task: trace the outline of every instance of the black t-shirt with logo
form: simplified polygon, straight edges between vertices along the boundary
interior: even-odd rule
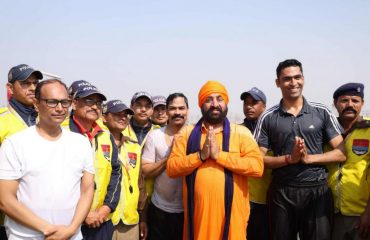
[[[282,101],[277,105],[264,112],[259,121],[255,133],[255,137],[259,145],[273,151],[274,156],[280,156],[290,154],[294,145],[296,135],[303,138],[309,154],[319,154],[323,153],[324,145],[334,138],[342,133],[342,128],[335,117],[325,105],[319,103],[309,102],[304,99],[304,104],[299,114],[295,116],[285,111],[282,105]],[[288,185],[292,186],[315,185],[326,181],[327,175],[326,166],[309,164],[297,163],[274,169],[273,170],[273,183]]]

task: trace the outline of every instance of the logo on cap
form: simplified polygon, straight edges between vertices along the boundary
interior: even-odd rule
[[[87,82],[81,82],[83,83],[79,83],[78,86],[78,87],[87,86],[91,86],[91,84]]]
[[[31,68],[31,67],[27,65],[24,65],[18,69],[21,71],[23,71]]]
[[[97,90],[97,88],[92,86],[89,86],[85,87],[81,90],[84,91],[93,90]]]
[[[114,102],[113,103],[112,105],[114,106],[119,104],[123,104],[123,102],[119,100],[118,100]]]

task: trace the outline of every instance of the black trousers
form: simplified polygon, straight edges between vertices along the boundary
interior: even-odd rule
[[[85,225],[82,225],[81,230],[83,236],[83,240],[111,240],[113,236],[114,227],[111,221],[112,220],[109,220],[100,225],[100,227],[96,228],[89,228]]]
[[[267,204],[260,204],[252,202],[250,202],[250,214],[247,229],[247,239],[250,240],[268,240],[269,238],[269,234],[268,215]]]
[[[272,184],[268,192],[269,221],[272,239],[277,240],[296,240],[299,233],[300,240],[331,240],[331,228],[333,220],[333,198],[330,190],[326,184],[317,186],[299,187],[276,185]]]
[[[6,231],[4,226],[0,226],[0,240],[7,240],[7,236]]]
[[[166,212],[158,208],[152,203],[149,205],[148,220],[148,228],[149,226],[148,240],[182,240],[183,236],[184,214],[182,213],[172,213]]]

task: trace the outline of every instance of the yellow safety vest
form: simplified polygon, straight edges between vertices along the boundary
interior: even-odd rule
[[[112,171],[112,166],[111,166],[113,147],[110,137],[110,133],[104,130],[96,135],[91,144],[93,149],[95,153],[94,164],[95,173],[94,176],[95,188],[93,201],[90,209],[91,211],[95,210],[99,208],[103,205],[107,192],[107,188],[109,184]],[[69,123],[70,119],[66,119],[62,124],[62,126],[70,131]],[[111,218],[112,214],[111,212],[107,220]]]
[[[248,180],[249,196],[250,202],[261,204],[266,204],[267,198],[267,192],[271,182],[272,176],[272,169],[264,168],[264,172],[262,177],[261,178],[249,177]],[[267,153],[268,156],[273,156],[273,152],[269,151]]]
[[[2,143],[7,137],[28,127],[27,125],[15,110],[10,106],[6,107],[0,108],[0,146]]]
[[[27,125],[15,110],[9,105],[8,107],[4,107],[0,108],[0,146],[4,141],[7,137],[24,129],[28,127]],[[5,217],[4,213],[0,212],[0,225],[3,225]]]
[[[261,204],[266,204],[267,196],[267,192],[270,185],[272,176],[271,174],[272,170],[270,169],[265,168],[264,171],[263,176],[260,178],[250,177],[248,178],[248,182],[249,194],[250,202]]]
[[[146,178],[145,180],[146,190],[149,201],[150,201],[154,188],[154,179],[152,178]],[[123,134],[123,135],[128,137],[134,141],[138,142],[137,141],[137,138],[135,133],[130,124],[124,129]],[[152,131],[152,130],[161,128],[161,126],[153,124],[152,125],[151,129],[145,137],[140,146],[142,151],[142,149],[144,146],[149,133]]]
[[[329,171],[328,181],[333,193],[335,204],[335,210],[346,216],[360,216],[364,211],[370,196],[370,153],[369,149],[370,141],[370,127],[365,128],[356,128],[345,138],[345,147],[347,154],[347,160],[341,164],[330,164],[327,166]]]
[[[127,225],[136,225],[139,221],[139,214],[137,210],[140,192],[138,183],[140,171],[141,163],[141,149],[140,144],[127,141],[121,146],[119,157],[121,163],[123,175],[121,182],[121,189],[120,200],[115,210],[111,219],[113,224],[117,225],[121,219],[123,223]]]

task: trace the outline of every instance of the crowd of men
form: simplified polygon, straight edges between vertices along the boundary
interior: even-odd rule
[[[257,86],[240,94],[245,118],[241,124],[232,123],[227,119],[229,96],[226,87],[218,81],[207,81],[199,90],[198,103],[202,116],[196,124],[187,123],[188,98],[181,92],[172,93],[168,96],[152,96],[146,92],[135,92],[129,106],[118,99],[109,100],[94,84],[84,80],[75,81],[68,87],[59,79],[44,80],[41,72],[23,64],[10,68],[7,89],[9,94],[8,105],[0,109],[0,202],[1,218],[0,239],[93,240],[140,240],[212,239],[289,240],[370,239],[370,119],[360,115],[364,102],[364,84],[351,82],[333,89],[333,102],[338,114],[336,118],[325,105],[310,101],[302,94],[305,81],[302,64],[298,60],[290,59],[278,63],[275,83],[282,93],[281,102],[266,110],[267,97]]]

